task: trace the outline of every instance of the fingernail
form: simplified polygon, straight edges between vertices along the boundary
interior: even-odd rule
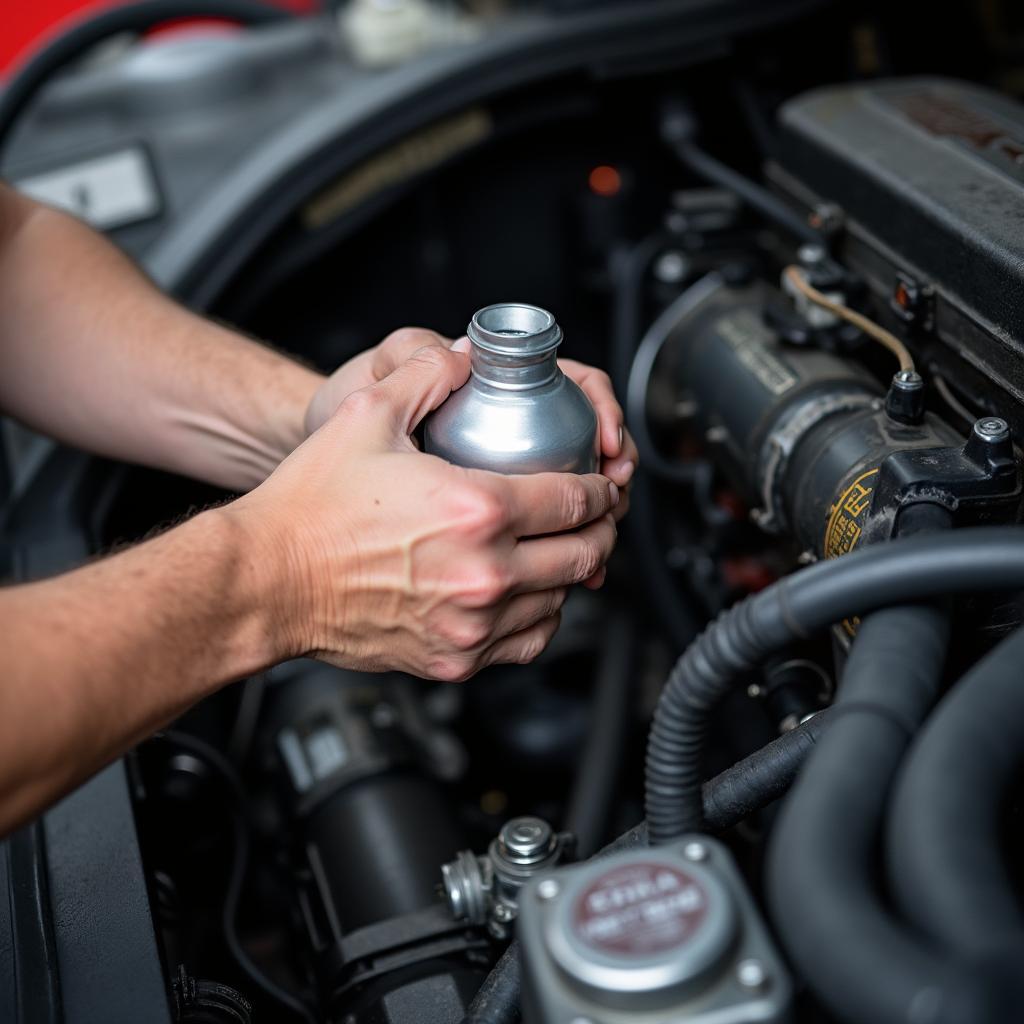
[[[463,336],[454,342],[451,347],[451,351],[462,353],[469,353],[471,345],[468,337]]]
[[[619,451],[621,451],[623,443],[624,437],[624,430],[622,424],[618,428],[618,443]]]
[[[623,464],[621,471],[621,476],[624,482],[630,480],[635,471],[636,467],[635,463],[631,459]]]
[[[609,488],[611,507],[615,507],[619,503],[620,497],[618,486],[613,482],[609,480]]]

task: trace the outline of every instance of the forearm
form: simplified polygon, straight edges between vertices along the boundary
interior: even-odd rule
[[[0,189],[0,296],[0,408],[37,430],[97,453],[183,473],[230,489],[247,490],[262,480],[305,436],[303,420],[310,399],[323,378],[300,364],[191,313],[166,298],[108,241],[73,219],[23,199],[0,184]]]
[[[259,670],[288,655],[285,624],[274,612],[277,589],[268,584],[275,570],[272,550],[250,551],[237,517],[228,508],[212,510],[142,545],[51,580],[0,590],[0,683],[3,711],[0,715],[0,836],[204,697],[230,681]]]

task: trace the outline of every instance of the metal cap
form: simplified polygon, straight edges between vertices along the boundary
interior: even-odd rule
[[[1008,423],[1000,417],[990,416],[978,419],[974,424],[973,432],[977,437],[987,443],[998,443],[1006,440],[1010,437]]]
[[[559,897],[559,905],[548,921],[545,937],[551,954],[574,985],[604,1005],[636,1009],[657,1009],[700,987],[727,958],[740,926],[733,896],[708,862],[685,859],[676,852],[645,849],[607,858],[574,875]]]
[[[528,865],[536,863],[546,858],[554,846],[554,834],[550,825],[542,819],[532,816],[524,816],[512,819],[503,826],[498,837],[498,842],[502,855],[511,862],[520,865]]]
[[[467,329],[468,337],[473,344],[488,352],[508,356],[537,356],[554,350],[561,343],[562,333],[553,315],[548,311],[533,305],[522,303],[500,303],[485,307],[475,313]]]

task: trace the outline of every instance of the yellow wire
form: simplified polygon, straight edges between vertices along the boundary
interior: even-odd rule
[[[867,317],[844,305],[830,299],[811,285],[804,277],[800,268],[795,265],[790,265],[785,268],[785,275],[789,282],[810,301],[855,326],[865,334],[888,349],[899,361],[901,371],[911,371],[915,369],[913,357],[903,343],[893,334]]]

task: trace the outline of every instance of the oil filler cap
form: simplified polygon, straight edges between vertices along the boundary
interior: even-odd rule
[[[696,989],[719,969],[732,951],[739,920],[731,891],[699,861],[650,849],[640,856],[633,854],[596,862],[573,878],[565,890],[557,912],[551,916],[545,936],[551,955],[571,985],[605,1005],[655,1010],[673,1003]]]

